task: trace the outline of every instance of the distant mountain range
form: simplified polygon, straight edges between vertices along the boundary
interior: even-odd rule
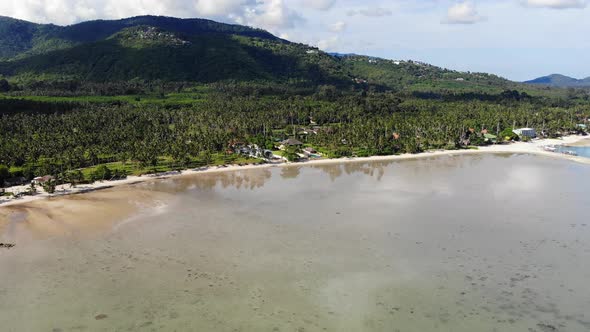
[[[583,79],[578,79],[559,74],[554,74],[542,77],[531,80],[523,83],[538,85],[542,85],[556,87],[590,87],[590,77]]]
[[[458,72],[414,61],[395,61],[351,54],[330,54],[311,46],[292,42],[279,38],[266,31],[245,26],[225,24],[203,19],[184,19],[156,16],[142,16],[116,20],[97,20],[66,26],[34,23],[0,16],[0,77],[24,85],[40,82],[69,82],[158,81],[207,83],[222,81],[249,81],[294,84],[302,86],[335,85],[368,85],[386,89],[404,89],[412,87],[421,91],[475,89],[479,91],[501,91],[519,85],[491,74]]]

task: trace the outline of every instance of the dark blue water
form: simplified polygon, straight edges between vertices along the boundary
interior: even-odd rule
[[[557,149],[558,152],[572,151],[576,153],[579,156],[583,157],[590,158],[590,146],[576,146],[578,147],[570,146],[558,146]]]

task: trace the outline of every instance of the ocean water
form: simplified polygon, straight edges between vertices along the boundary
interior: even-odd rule
[[[461,331],[590,331],[590,310],[590,166],[529,155],[473,155],[388,162],[274,168],[200,175],[141,184],[125,189],[129,194],[117,196],[117,203],[129,199],[142,208],[131,216],[115,213],[103,204],[92,211],[93,194],[84,195],[85,209],[71,210],[82,215],[70,219],[55,206],[44,214],[56,224],[65,223],[70,231],[44,236],[34,226],[33,211],[45,208],[16,209],[4,223],[2,241],[17,241],[17,247],[0,251],[0,331]],[[86,216],[104,216],[106,227],[83,231]],[[158,196],[157,202],[132,196],[133,190]],[[63,209],[80,201],[79,197],[59,200]],[[122,188],[100,193],[102,201]],[[35,236],[23,236],[30,227]]]
[[[590,158],[590,146],[559,146],[557,151],[563,152],[568,151],[572,151],[576,153],[577,155],[581,157]]]

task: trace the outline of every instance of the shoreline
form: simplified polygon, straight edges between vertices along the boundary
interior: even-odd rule
[[[463,150],[440,150],[428,151],[416,154],[411,154],[331,159],[323,159],[292,163],[271,163],[256,165],[229,165],[196,169],[190,169],[177,172],[169,172],[162,174],[157,174],[138,176],[130,176],[124,180],[103,181],[90,184],[79,185],[75,188],[69,188],[69,184],[58,185],[54,194],[40,193],[34,196],[25,196],[17,199],[0,197],[0,208],[5,207],[25,204],[42,199],[81,194],[122,186],[177,177],[191,176],[201,174],[279,167],[337,164],[357,162],[370,162],[407,160],[434,157],[491,153],[492,154],[530,154],[572,161],[590,165],[590,159],[581,157],[546,151],[542,147],[553,145],[562,145],[579,144],[586,140],[590,143],[590,137],[577,135],[563,137],[559,139],[549,139],[535,140],[531,142],[516,142],[508,144],[484,146],[474,150],[469,149]],[[20,191],[29,186],[15,186],[15,187],[4,188],[8,191],[14,190]]]

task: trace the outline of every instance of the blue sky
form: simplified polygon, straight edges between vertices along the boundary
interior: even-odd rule
[[[69,24],[96,18],[118,18],[147,14],[187,17],[203,17],[231,23],[238,23],[263,28],[289,40],[318,46],[326,51],[365,54],[394,59],[414,59],[457,70],[490,72],[515,80],[524,80],[553,73],[560,73],[580,78],[590,76],[590,0],[386,0],[144,0],[1,0],[0,14],[43,23]]]

